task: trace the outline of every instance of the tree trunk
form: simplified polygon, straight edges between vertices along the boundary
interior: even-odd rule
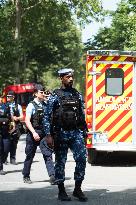
[[[17,52],[19,55],[19,42],[20,36],[21,20],[21,0],[17,0],[15,1],[16,11],[16,22],[15,33],[15,37],[14,35],[17,45]],[[20,56],[18,56],[15,63],[15,68],[16,78],[15,82],[16,80],[16,83],[20,83],[19,67],[19,64]]]

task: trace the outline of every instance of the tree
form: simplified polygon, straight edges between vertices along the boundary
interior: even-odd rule
[[[135,50],[136,48],[136,34],[135,36],[136,30],[136,0],[122,0],[118,7],[116,11],[110,14],[111,16],[112,14],[112,23],[110,27],[111,28],[106,28],[100,29],[98,33],[94,38],[89,40],[86,46],[88,50],[88,48],[99,49],[103,49],[130,50]]]
[[[45,81],[42,77],[45,71],[49,71],[53,74],[55,74],[57,69],[64,66],[70,66],[76,69],[76,73],[79,74],[79,69],[81,62],[82,47],[80,26],[94,18],[98,19],[100,17],[101,9],[100,0],[93,1],[91,0],[70,0],[66,1],[60,0],[8,0],[0,2],[0,15],[1,19],[0,24],[3,28],[0,34],[0,65],[2,69],[0,83],[14,83],[18,76],[20,82],[36,81],[40,78]],[[3,80],[4,73],[7,73],[7,78]]]

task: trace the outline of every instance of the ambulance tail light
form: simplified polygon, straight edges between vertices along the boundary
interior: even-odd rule
[[[91,129],[92,127],[91,123],[89,121],[87,124],[88,129]]]
[[[91,109],[87,109],[87,115],[92,115],[92,113]]]
[[[88,134],[88,135],[86,143],[88,144],[86,144],[86,148],[89,149],[92,147],[92,134]]]

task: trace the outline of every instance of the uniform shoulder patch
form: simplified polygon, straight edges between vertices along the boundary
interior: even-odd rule
[[[52,94],[54,97],[55,95],[60,96],[62,94],[62,90],[60,89],[55,89]]]

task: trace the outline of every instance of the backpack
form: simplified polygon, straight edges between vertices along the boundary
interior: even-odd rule
[[[59,127],[67,131],[77,129],[80,122],[80,116],[81,100],[80,100],[78,91],[72,87],[71,92],[72,95],[65,96],[65,91],[64,91],[61,89],[57,89],[53,92],[59,97],[59,102],[60,102],[58,106],[54,112],[53,117],[53,123],[54,125]]]

